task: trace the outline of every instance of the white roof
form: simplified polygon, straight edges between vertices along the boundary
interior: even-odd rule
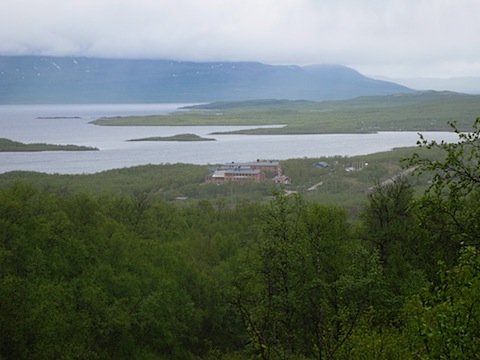
[[[217,178],[224,178],[225,176],[225,170],[216,170],[212,175],[212,177]]]

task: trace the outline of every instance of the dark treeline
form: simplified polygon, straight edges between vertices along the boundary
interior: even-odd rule
[[[432,172],[432,187],[422,196],[416,198],[406,177],[373,189],[358,221],[351,222],[344,208],[307,201],[300,196],[275,194],[271,201],[264,204],[247,202],[234,206],[206,201],[184,205],[172,204],[154,195],[98,195],[60,191],[42,191],[21,181],[0,190],[0,359],[421,359],[473,359],[480,353],[480,256],[477,252],[480,230],[479,120],[470,134],[459,134],[459,142],[454,144],[423,142],[424,147],[436,147],[446,153],[442,162],[412,155],[405,166],[417,166],[417,172]]]

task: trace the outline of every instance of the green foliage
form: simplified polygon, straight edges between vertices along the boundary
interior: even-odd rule
[[[462,249],[458,265],[450,269],[443,269],[440,276],[441,282],[438,286],[429,288],[411,298],[406,304],[405,310],[408,318],[408,332],[411,348],[420,359],[472,359],[477,358],[480,351],[480,339],[479,335],[480,323],[480,257],[475,247],[467,246]]]
[[[474,123],[471,132],[462,133],[453,122],[451,126],[458,135],[459,141],[455,143],[428,141],[422,136],[419,142],[420,147],[433,149],[442,156],[432,159],[431,157],[414,154],[404,162],[410,167],[415,167],[417,174],[428,174],[431,178],[431,184],[426,193],[416,204],[419,209],[419,216],[420,222],[425,230],[425,236],[430,245],[430,251],[434,253],[434,259],[444,261],[451,266],[455,264],[462,244],[478,244],[479,239],[478,204],[480,193],[480,174],[478,165],[480,158],[480,117]]]
[[[428,142],[422,137],[418,145],[442,152],[443,156],[439,159],[433,160],[416,154],[407,160],[408,166],[415,166],[418,173],[426,172],[432,174],[432,183],[425,196],[415,203],[423,231],[425,246],[424,254],[428,252],[430,257],[424,257],[430,268],[429,278],[432,279],[432,285],[409,300],[405,307],[407,322],[406,332],[412,349],[420,359],[469,359],[478,357],[480,320],[478,284],[479,274],[479,257],[475,247],[478,243],[478,206],[480,177],[478,172],[480,119],[474,121],[473,132],[461,133],[453,122],[452,127],[459,137],[458,143]],[[436,278],[431,275],[434,261],[439,262],[444,265]]]
[[[32,184],[47,191],[54,191],[62,193],[76,193],[81,192],[100,195],[101,194],[129,195],[143,193],[153,193],[167,200],[174,200],[177,196],[181,195],[184,188],[194,184],[198,186],[204,183],[205,176],[209,173],[208,166],[185,164],[166,164],[162,165],[144,165],[127,168],[115,169],[93,174],[69,175],[50,174],[18,171],[0,174],[1,183],[3,187],[10,185],[18,179]]]
[[[236,253],[241,232],[234,224],[237,216],[226,213],[231,226],[225,226],[222,214],[207,204],[201,208],[177,208],[144,195],[121,197],[104,196],[100,198],[85,194],[63,195],[39,191],[28,185],[18,183],[0,192],[0,355],[5,358],[26,359],[61,358],[132,358],[139,357],[187,359],[206,352],[205,341],[227,349],[231,343],[229,335],[223,333],[223,323],[234,323],[235,317],[229,317],[227,304],[223,301],[217,283],[221,278],[216,268]]]
[[[408,241],[408,234],[405,229],[411,228],[412,218],[409,207],[409,204],[413,196],[413,190],[405,177],[400,177],[395,179],[390,183],[377,185],[368,196],[369,200],[362,214],[363,223],[366,229],[368,239],[380,254],[380,259],[383,265],[387,267],[391,259],[391,255],[399,252],[398,245]]]
[[[410,346],[409,339],[405,335],[402,328],[394,323],[387,323],[379,327],[378,322],[379,314],[376,313],[374,309],[371,309],[362,316],[345,345],[341,350],[338,358],[343,359],[370,360],[382,360],[386,359],[395,360],[404,360],[415,359]]]
[[[480,186],[480,171],[478,166],[480,157],[480,117],[473,124],[471,132],[461,132],[453,121],[450,125],[454,132],[458,135],[459,141],[455,143],[429,141],[422,135],[418,145],[431,149],[439,149],[444,155],[442,160],[433,159],[422,157],[415,153],[412,157],[407,160],[407,165],[418,167],[420,172],[425,171],[429,171],[433,172],[431,191],[440,196],[446,190],[451,197],[457,198],[468,194]]]
[[[245,268],[238,276],[231,296],[245,323],[250,335],[250,350],[253,356],[264,359],[319,358],[334,358],[350,335],[363,311],[372,306],[380,292],[381,276],[382,272],[376,257],[369,254],[361,244],[350,239],[345,212],[340,208],[304,203],[300,197],[289,197],[277,195],[270,203],[264,206],[260,221],[262,231],[259,238],[253,243],[247,255]]]

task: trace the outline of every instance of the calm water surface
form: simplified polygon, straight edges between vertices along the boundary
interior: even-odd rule
[[[209,135],[213,132],[250,128],[245,126],[176,126],[154,127],[106,127],[89,124],[90,121],[106,116],[117,116],[163,114],[174,111],[185,104],[121,104],[83,105],[0,105],[0,137],[27,143],[73,144],[97,147],[101,151],[71,152],[56,151],[50,152],[10,153],[0,153],[0,173],[16,170],[24,170],[67,174],[92,173],[117,168],[146,164],[185,163],[198,164],[214,164],[234,161],[239,162],[261,159],[276,159],[280,160],[292,158],[332,156],[337,155],[350,156],[367,154],[389,150],[395,147],[413,146],[419,138],[417,132],[384,132],[376,134],[285,135]],[[156,136],[169,136],[183,133],[193,133],[203,137],[214,138],[218,141],[202,142],[129,142],[128,139]],[[430,132],[425,134],[427,139],[436,140],[456,141],[457,137],[454,133]]]

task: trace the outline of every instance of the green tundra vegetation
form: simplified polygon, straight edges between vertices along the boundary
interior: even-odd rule
[[[27,144],[19,142],[4,138],[0,138],[0,152],[27,152],[50,151],[91,151],[98,150],[97,148],[84,146],[72,145],[62,145],[39,143],[35,143]]]
[[[458,132],[459,142],[450,144],[420,140],[420,148],[403,161],[403,169],[412,169],[416,177],[398,176],[387,182],[379,182],[363,196],[367,199],[353,222],[344,206],[319,202],[301,193],[286,195],[280,190],[274,191],[268,201],[225,201],[226,197],[178,203],[166,201],[163,190],[128,192],[125,173],[139,169],[123,169],[107,175],[118,191],[90,191],[30,182],[33,176],[1,182],[0,198],[0,359],[382,359],[475,359],[480,352],[480,254],[477,247],[480,239],[480,167],[480,118],[469,133]],[[421,193],[415,192],[412,182],[418,177],[430,179]],[[200,178],[205,167],[194,167],[188,170]],[[172,179],[160,178],[164,189]],[[146,170],[146,184],[152,173]]]
[[[234,102],[220,102],[189,107],[181,111],[165,115],[139,116],[103,118],[91,122],[97,125],[116,126],[234,125],[262,126],[267,125],[285,125],[280,127],[265,127],[239,131],[233,133],[252,134],[308,134],[331,133],[364,133],[380,131],[449,131],[448,122],[457,121],[457,127],[463,131],[468,131],[472,119],[476,118],[480,110],[480,95],[470,95],[448,92],[425,91],[409,94],[363,97],[348,100],[315,102],[311,101],[261,100]]]

